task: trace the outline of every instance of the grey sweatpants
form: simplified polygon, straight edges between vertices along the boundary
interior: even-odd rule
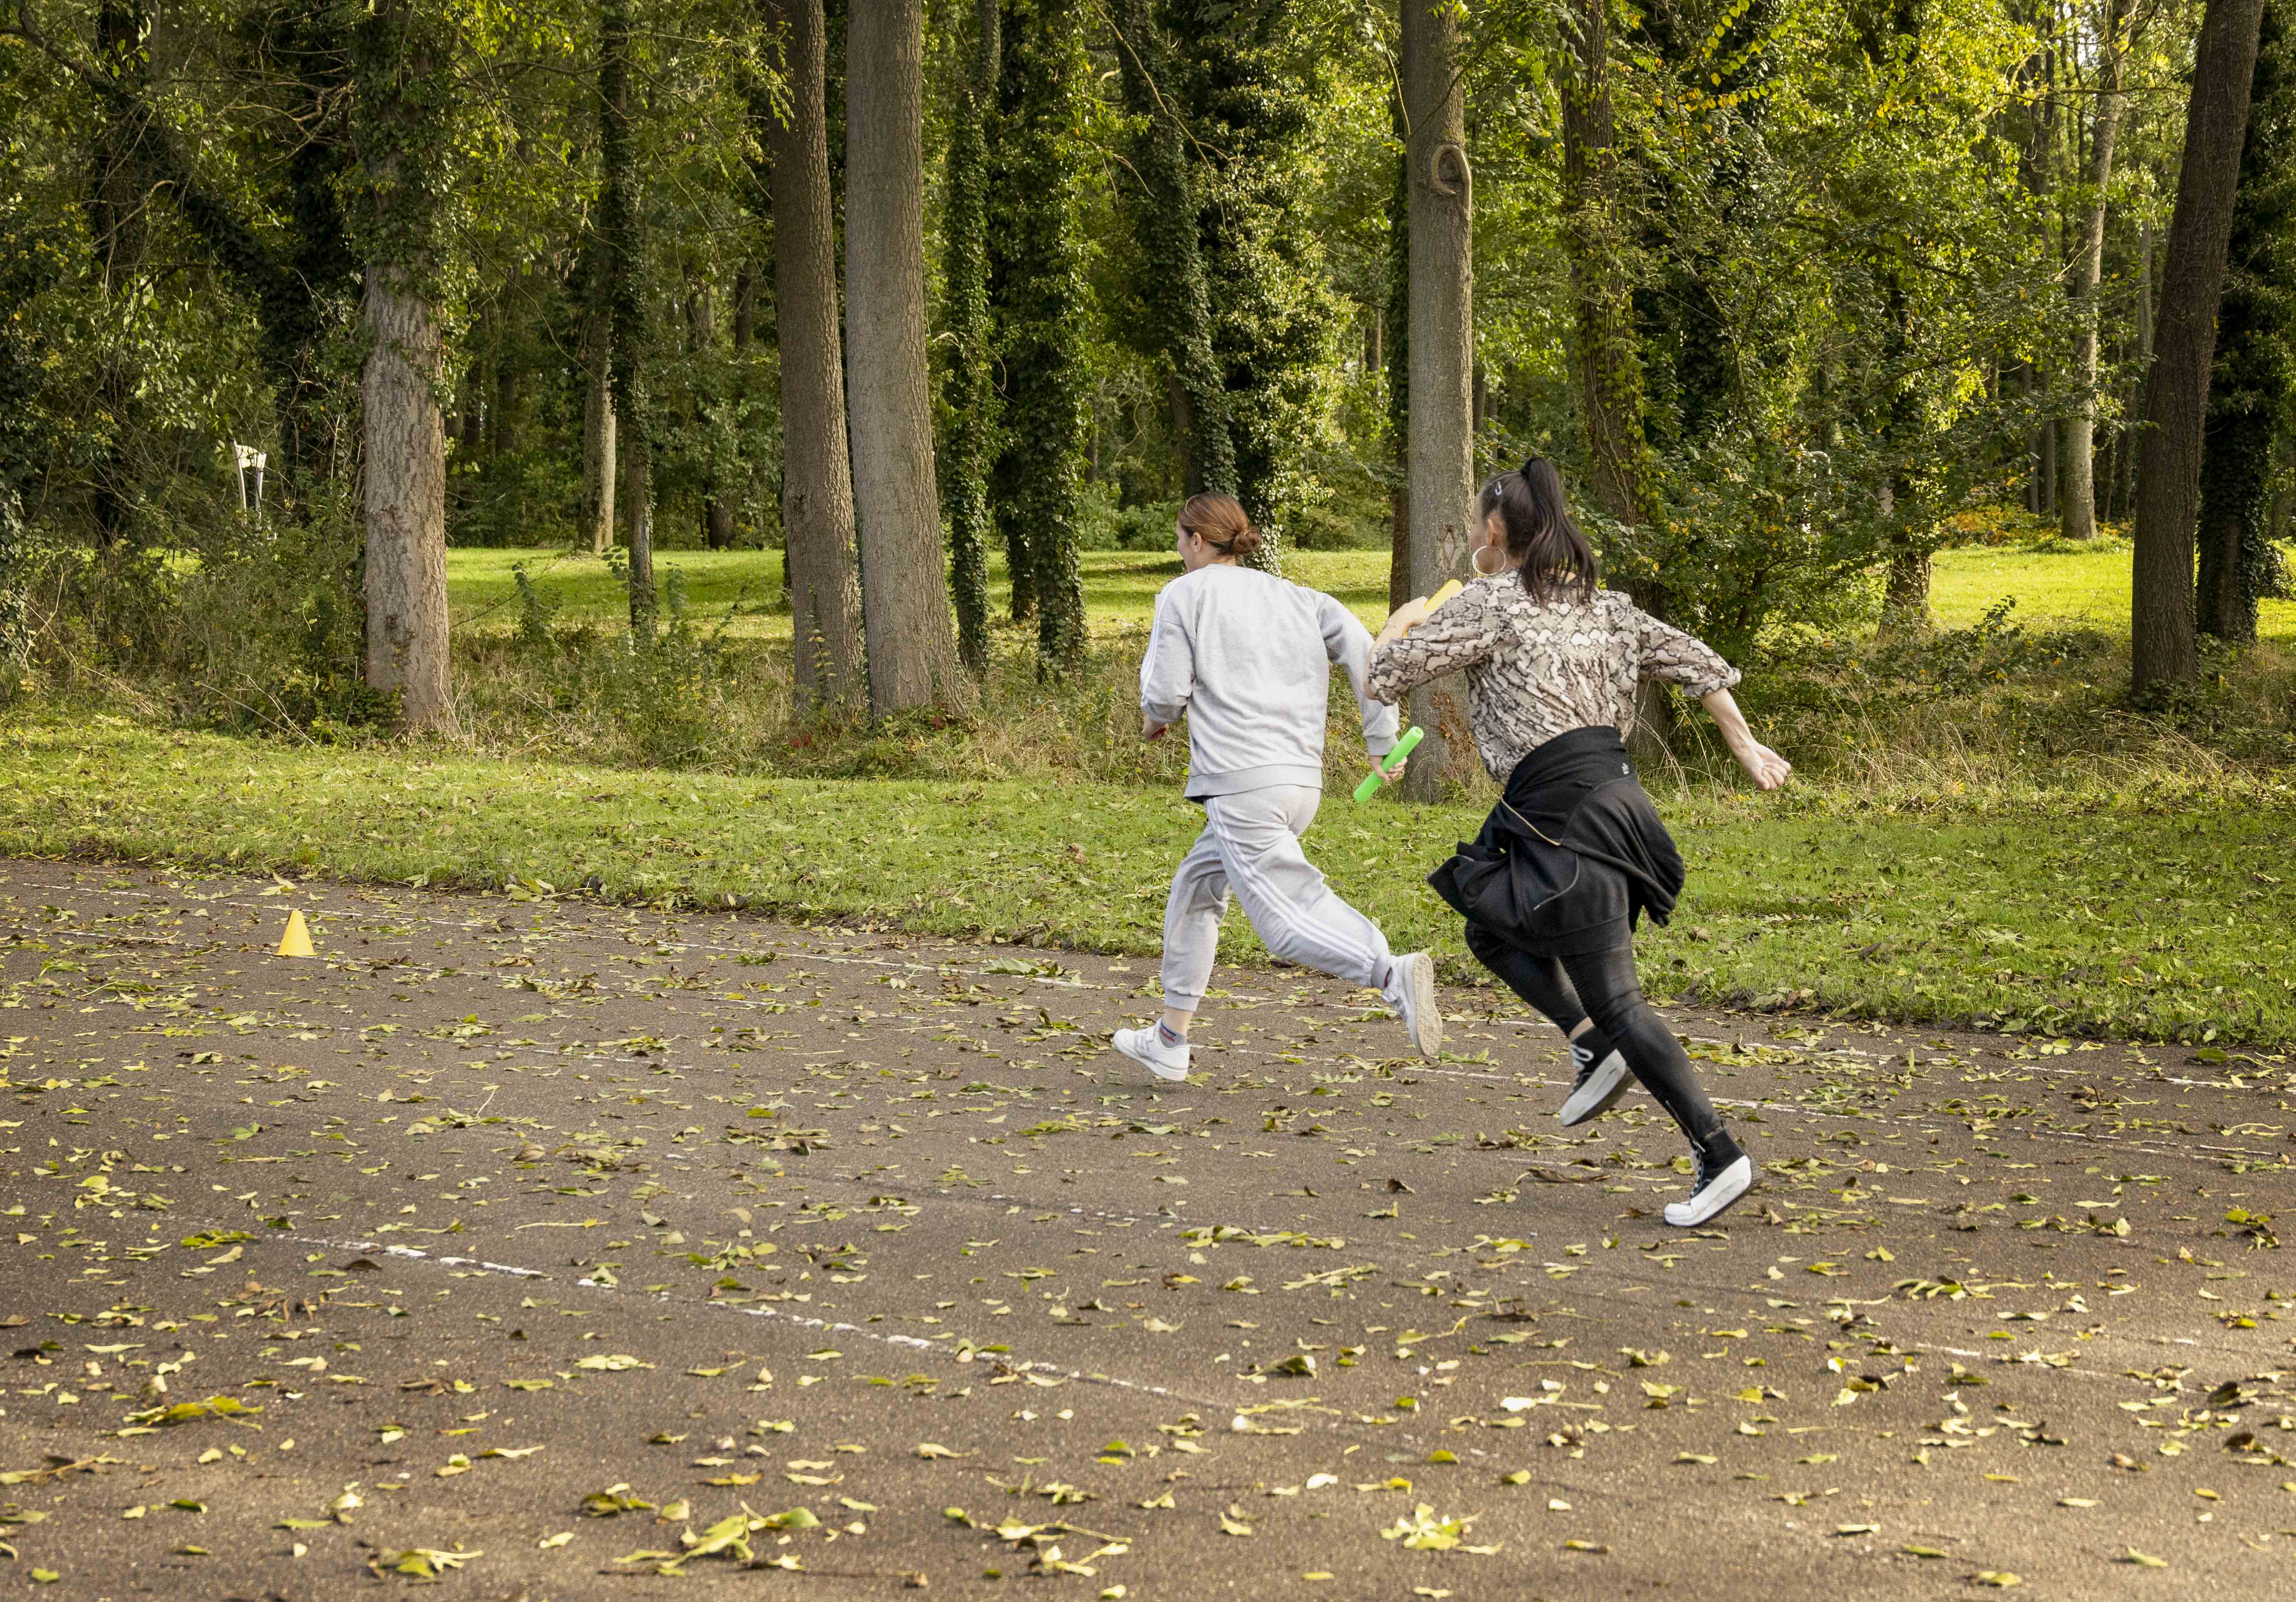
[[[1160,978],[1168,1007],[1193,1012],[1201,1001],[1216,958],[1218,926],[1233,889],[1269,952],[1282,960],[1317,969],[1346,981],[1375,989],[1385,985],[1390,950],[1380,929],[1330,890],[1323,875],[1304,856],[1300,840],[1312,825],[1322,798],[1318,788],[1287,785],[1205,799],[1206,828],[1177,870],[1168,893]]]

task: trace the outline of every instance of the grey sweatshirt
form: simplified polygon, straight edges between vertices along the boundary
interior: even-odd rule
[[[1142,674],[1141,709],[1149,719],[1168,725],[1188,718],[1192,762],[1185,793],[1191,800],[1287,784],[1321,788],[1332,663],[1344,667],[1359,704],[1366,748],[1376,758],[1391,750],[1398,729],[1397,709],[1370,698],[1365,686],[1371,637],[1362,623],[1330,596],[1236,564],[1213,563],[1181,577],[1160,592]]]

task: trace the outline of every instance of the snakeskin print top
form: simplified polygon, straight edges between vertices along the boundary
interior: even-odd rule
[[[1469,690],[1471,727],[1488,771],[1503,783],[1522,757],[1554,736],[1576,728],[1607,724],[1631,734],[1637,679],[1650,676],[1677,685],[1695,699],[1737,684],[1742,675],[1704,643],[1644,613],[1623,592],[1598,590],[1591,601],[1535,602],[1522,587],[1518,575],[1512,571],[1470,581],[1463,591],[1406,636],[1374,646],[1367,692],[1382,701],[1398,702],[1406,691],[1446,675],[1464,672]]]

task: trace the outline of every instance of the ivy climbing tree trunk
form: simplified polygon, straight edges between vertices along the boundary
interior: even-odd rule
[[[767,0],[765,16],[782,34],[787,114],[777,111],[765,85],[752,89],[751,115],[769,157],[783,448],[783,513],[794,647],[793,701],[800,717],[818,708],[857,709],[865,698],[861,620],[828,155],[824,17],[822,0]]]
[[[962,701],[968,694],[957,655],[941,555],[928,388],[922,216],[922,0],[867,0],[850,12],[847,39],[846,275],[849,384],[856,505],[863,555],[861,571],[870,709],[879,718],[906,709]]]
[[[1625,231],[1618,213],[1618,155],[1608,68],[1609,36],[1606,0],[1590,0],[1563,29],[1567,60],[1561,91],[1563,144],[1562,210],[1574,302],[1571,358],[1595,501],[1613,522],[1646,536],[1662,534],[1666,523],[1653,455],[1645,432],[1643,371],[1623,252]],[[1644,550],[1611,548],[1603,552],[1609,571],[1646,611],[1663,619],[1669,611],[1666,579],[1652,538]],[[1662,752],[1672,714],[1663,685],[1645,679],[1637,693],[1636,747],[1644,757]]]
[[[1445,0],[1402,0],[1400,80],[1408,135],[1405,153],[1408,169],[1408,464],[1410,588],[1427,596],[1462,567],[1474,497],[1472,419],[1472,195],[1461,78],[1459,12]],[[1419,800],[1437,800],[1472,749],[1461,684],[1445,679],[1415,693],[1411,714],[1425,734],[1405,779],[1407,793]]]
[[[2228,644],[2250,644],[2257,638],[2258,602],[2281,578],[2282,561],[2271,540],[2276,448],[2296,420],[2296,0],[2265,0],[2228,251],[2228,278],[2220,303],[2200,484],[2198,621],[2199,630]]]
[[[944,513],[948,525],[950,579],[957,619],[959,659],[975,676],[986,672],[989,643],[987,553],[991,527],[988,481],[996,418],[992,324],[988,306],[988,137],[1000,70],[1000,16],[996,0],[976,0],[972,71],[950,117],[944,220],[944,276],[952,354],[945,397],[950,414],[947,445],[942,462]]]
[[[644,366],[650,345],[649,300],[644,267],[636,157],[633,144],[630,70],[631,24],[629,0],[603,0],[601,12],[599,82],[602,177],[598,226],[610,332],[610,377],[620,459],[619,495],[627,533],[628,607],[633,636],[644,644],[652,638],[657,610],[652,559],[652,441]]]
[[[2132,573],[2132,692],[2142,698],[2159,685],[2194,683],[2199,671],[2194,627],[2194,543],[2204,427],[2218,314],[2246,131],[2263,0],[2208,0],[2197,45],[2177,191],[2166,254],[2139,461]]]
[[[1081,114],[1078,69],[1082,62],[1074,13],[1066,0],[1009,0],[1004,8],[992,242],[992,300],[998,325],[1004,382],[1003,449],[997,470],[1000,516],[1021,533],[1037,626],[1039,670],[1064,674],[1080,660],[1086,642],[1076,540],[1086,425],[1086,283],[1078,234],[1079,160],[1070,137]]]
[[[2097,513],[2095,472],[2096,395],[2099,369],[2099,291],[2102,280],[2108,193],[2112,176],[2118,132],[2123,109],[2123,33],[2129,0],[2102,0],[2096,49],[2089,154],[2084,173],[2080,231],[2066,285],[2075,308],[2072,407],[2065,419],[2064,479],[2061,498],[2061,530],[2067,538],[2088,539],[2096,533]]]
[[[1564,31],[1569,57],[1562,94],[1564,155],[1562,205],[1574,301],[1574,342],[1571,353],[1592,489],[1604,513],[1626,527],[1655,526],[1663,522],[1653,463],[1644,429],[1642,374],[1617,216],[1618,160],[1608,70],[1608,21],[1603,0],[1594,0]],[[1629,586],[1646,607],[1658,588],[1659,574],[1633,574]]]
[[[1148,0],[1129,0],[1123,13],[1119,53],[1126,110],[1141,121],[1130,163],[1136,184],[1126,186],[1137,257],[1136,276],[1146,318],[1140,342],[1165,371],[1185,492],[1237,493],[1235,453],[1228,422],[1228,399],[1213,349],[1210,300],[1201,250],[1198,205],[1168,46]]]
[[[142,292],[148,236],[147,203],[138,156],[147,121],[150,56],[146,38],[151,19],[143,6],[122,0],[101,0],[95,18],[95,50],[105,71],[124,94],[105,106],[92,140],[87,218],[105,300],[119,308],[123,324]],[[99,413],[109,435],[91,476],[91,509],[99,551],[109,553],[127,543],[138,497],[135,434],[142,431],[144,375],[123,340],[106,350],[98,370]]]
[[[443,375],[443,340],[435,303],[439,198],[449,189],[454,84],[450,43],[444,29],[413,0],[378,0],[360,23],[354,44],[357,109],[355,127],[367,206],[363,226],[366,260],[362,316],[369,347],[360,379],[364,471],[365,681],[371,688],[398,694],[402,726],[409,732],[455,735],[458,725],[451,688],[445,562],[445,428],[437,396]]]

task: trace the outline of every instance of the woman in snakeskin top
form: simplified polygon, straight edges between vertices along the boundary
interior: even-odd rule
[[[1693,1145],[1696,1170],[1689,1201],[1667,1206],[1667,1221],[1687,1228],[1718,1214],[1751,1185],[1751,1165],[1703,1091],[1679,1040],[1644,998],[1635,972],[1631,930],[1644,911],[1664,923],[1684,883],[1681,859],[1635,774],[1623,741],[1634,727],[1636,686],[1646,676],[1675,684],[1702,702],[1758,788],[1783,785],[1791,765],[1753,738],[1729,691],[1741,675],[1701,641],[1641,612],[1625,594],[1599,588],[1596,557],[1569,516],[1554,464],[1536,457],[1484,487],[1472,557],[1479,578],[1437,612],[1414,602],[1391,616],[1370,658],[1368,693],[1385,701],[1452,672],[1465,677],[1472,731],[1487,769],[1507,788],[1480,834],[1430,879],[1467,921],[1466,942],[1482,962],[1567,1034],[1579,1074],[1560,1113],[1566,1127],[1596,1118],[1627,1090],[1628,1071],[1670,1112]]]

